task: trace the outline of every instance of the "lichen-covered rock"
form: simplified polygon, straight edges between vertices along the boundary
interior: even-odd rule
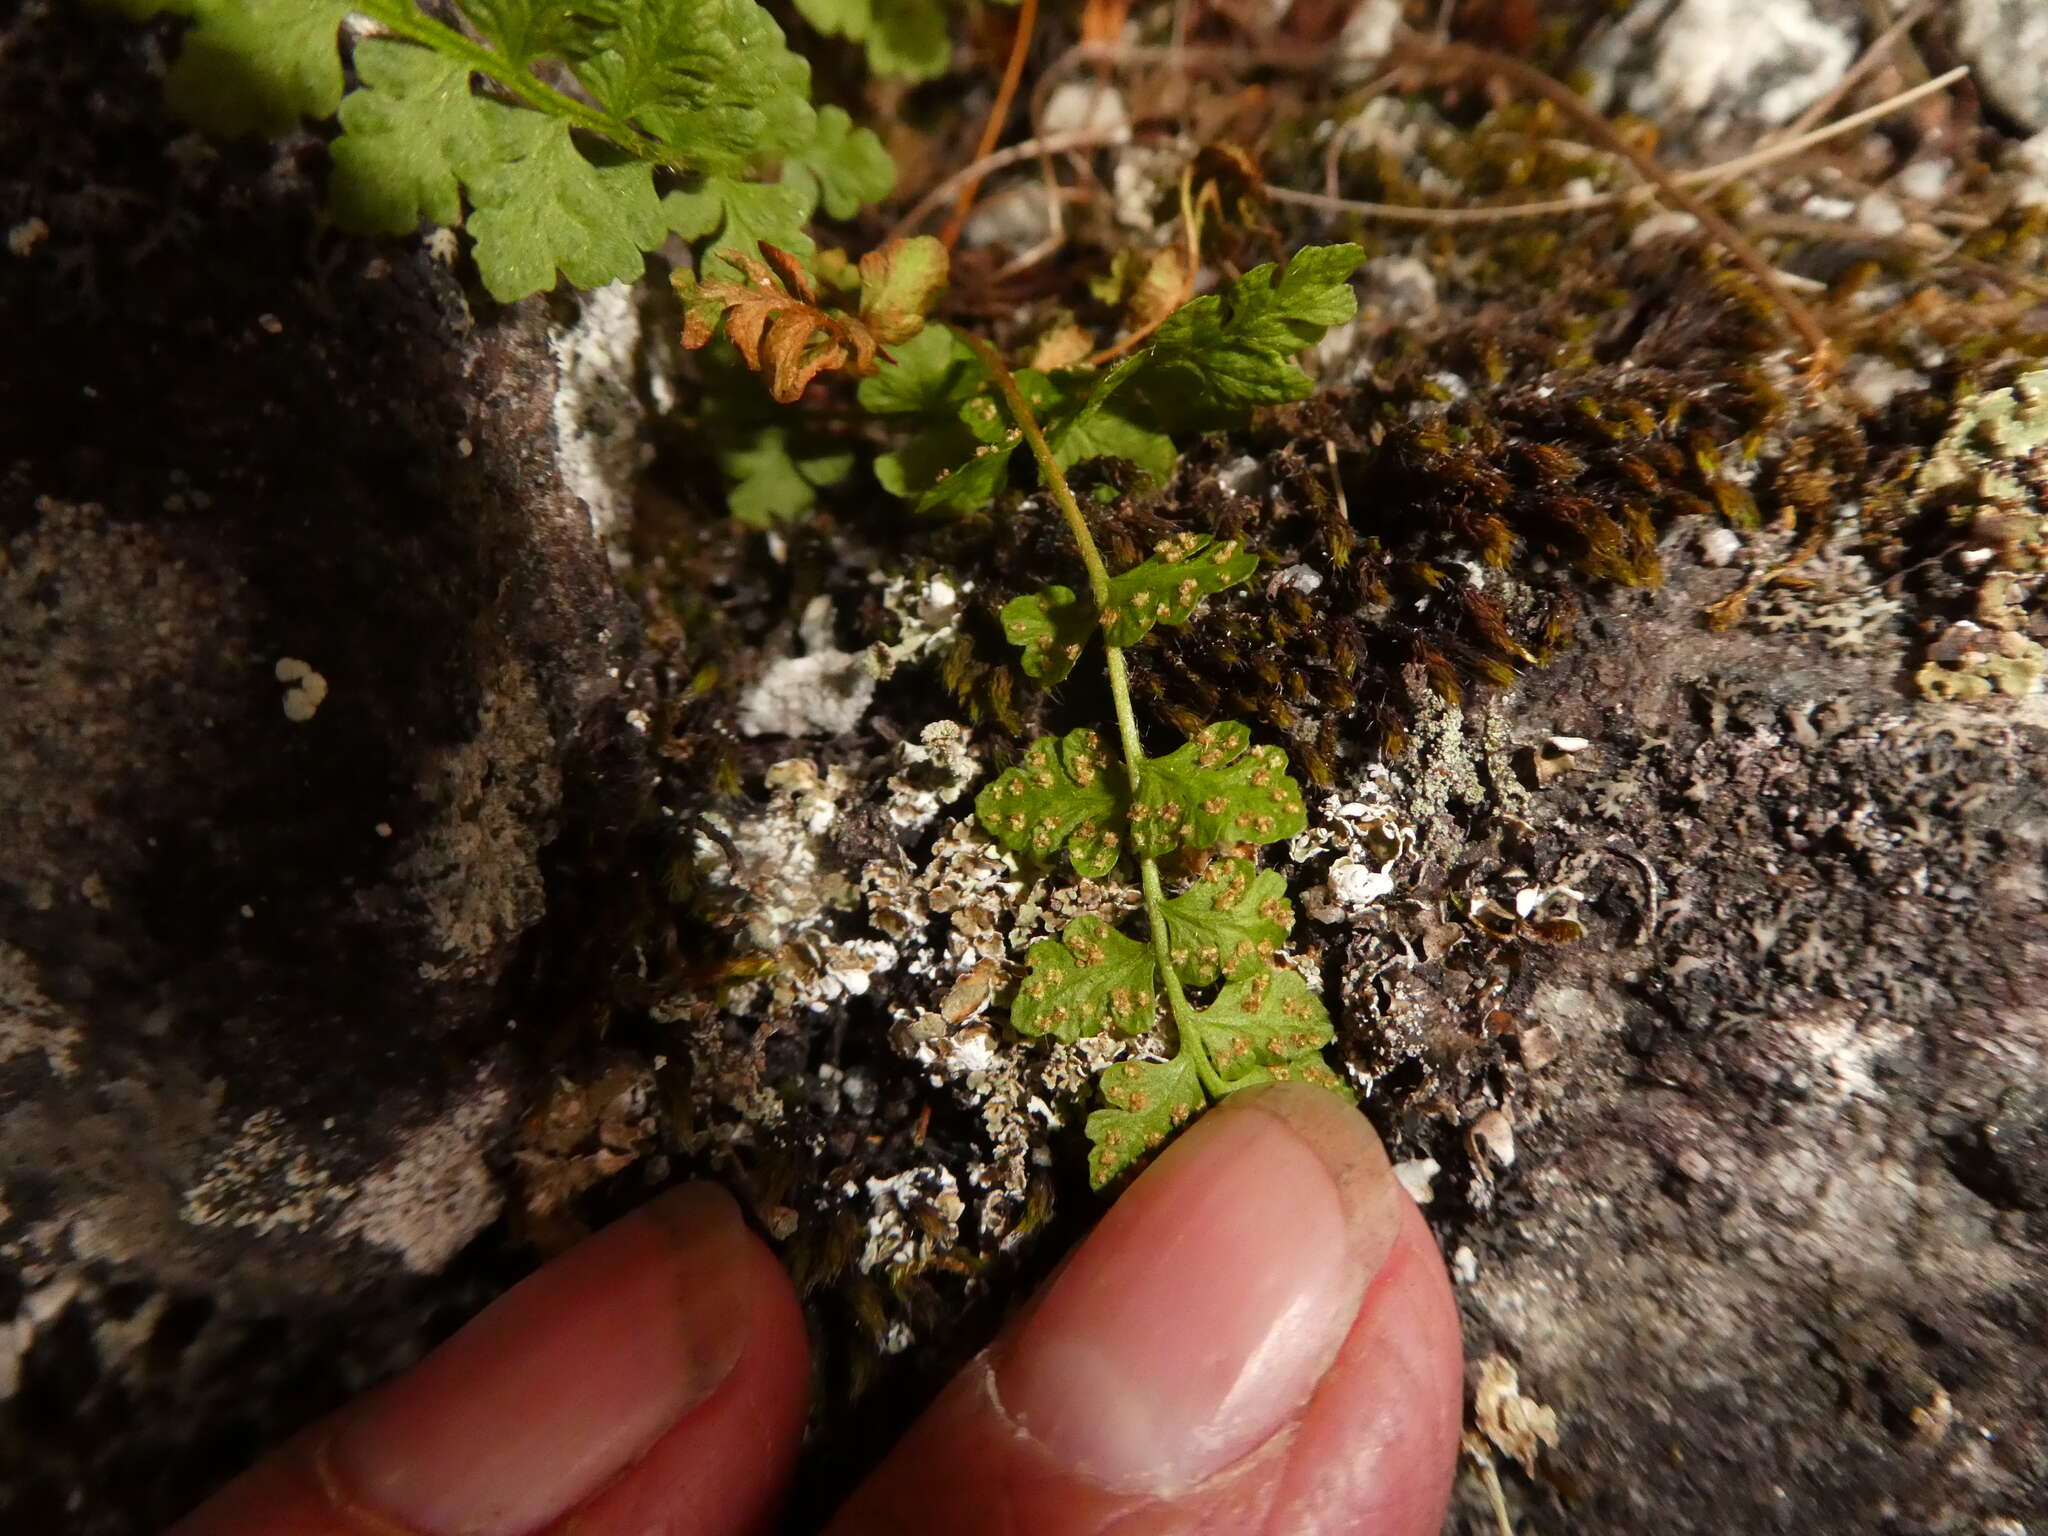
[[[178,144],[147,68],[149,37],[111,16],[32,4],[0,31],[0,161],[38,170],[0,191],[0,225],[37,217],[44,234],[8,256],[0,313],[11,361],[0,373],[0,1256],[0,1302],[16,1315],[0,1355],[0,1526],[85,1532],[153,1528],[203,1488],[238,1418],[199,1407],[240,1378],[247,1416],[281,1424],[429,1329],[429,1313],[395,1303],[419,1277],[437,1275],[504,1207],[498,1161],[529,1077],[500,998],[548,903],[548,847],[631,804],[633,772],[595,772],[620,758],[630,626],[583,504],[558,474],[549,318],[538,304],[476,318],[432,251],[352,242],[318,231],[304,146]],[[314,1315],[352,1316],[368,1351],[342,1366]],[[255,1364],[234,1364],[280,1316],[304,1325]]]
[[[1640,0],[1589,49],[1582,63],[1595,80],[1594,102],[1610,112],[1626,111],[1654,121],[1668,135],[1692,144],[1711,145],[1738,134],[1782,126],[1821,98],[1841,78],[1855,58],[1864,8],[1854,0]]]
[[[25,364],[0,376],[0,1056],[0,1526],[98,1535],[151,1527],[328,1405],[403,1363],[587,1222],[707,1166],[745,1198],[809,1299],[824,1391],[800,1496],[821,1508],[1101,1208],[1086,1186],[1080,1129],[1101,1067],[1165,1039],[1021,1040],[1004,1015],[1028,947],[1077,916],[1127,913],[1135,893],[1014,858],[972,822],[973,790],[1037,733],[1103,722],[1099,675],[1033,689],[999,638],[1003,598],[1076,573],[1056,516],[1033,498],[954,524],[875,519],[854,476],[767,538],[723,519],[702,434],[662,419],[661,294],[470,313],[442,230],[420,248],[339,241],[309,217],[319,149],[166,141],[142,34],[37,0],[1,31],[0,179],[0,317]],[[2042,1483],[2041,1032],[2043,705],[2025,670],[2040,635],[2040,460],[1999,446],[2035,407],[2040,230],[2008,209],[2030,195],[1964,110],[1908,120],[1761,178],[1739,213],[1844,343],[1846,390],[1800,379],[1772,306],[1693,231],[1643,205],[1547,222],[1377,228],[1360,318],[1317,348],[1319,398],[1187,449],[1173,484],[1098,506],[1117,559],[1188,526],[1247,538],[1262,577],[1128,654],[1147,737],[1245,718],[1313,781],[1311,825],[1288,851],[1300,966],[1332,1011],[1344,1070],[1443,1239],[1466,1303],[1476,1419],[1530,1531],[2011,1530]],[[1859,0],[1652,0],[1583,7],[1531,49],[1606,27],[1609,104],[1650,111],[1673,157],[1784,122],[1829,89],[1877,20]],[[1545,115],[1404,91],[1377,94],[1334,138],[1275,133],[1273,181],[1432,204],[1625,190],[1608,157],[1565,152]],[[1119,151],[1106,182],[1142,230],[1178,164],[1153,144]],[[1926,663],[1991,683],[1967,705],[1913,694]],[[1353,38],[1364,63],[1401,7],[1375,4]],[[645,637],[617,609],[611,567],[643,603]],[[1321,228],[1275,206],[1286,245]],[[1477,8],[1504,42],[1517,7]]]
[[[1953,22],[1956,46],[1985,94],[2003,112],[2029,131],[2048,131],[2048,11],[2032,0],[1955,0]]]
[[[1529,952],[1508,1023],[1522,1044],[1498,1094],[1515,1114],[1512,1174],[1474,1153],[1456,1160],[1466,1215],[1450,1215],[1471,1358],[1502,1355],[1557,1418],[1556,1442],[1537,1451],[1535,1488],[1510,1490],[1525,1530],[2019,1530],[2038,1515],[2047,1465],[2041,1191],[2028,1161],[2047,1127],[2035,1086],[2048,1068],[2048,1022],[2035,995],[2048,952],[2048,728],[1937,705],[1903,706],[1894,681],[1911,639],[1899,631],[1861,655],[1829,647],[1824,630],[1699,634],[1706,578],[1692,575],[1639,609],[1626,651],[1586,652],[1533,683],[1518,708],[1526,729],[1576,732],[1594,741],[1586,769],[1550,783],[1525,810],[1517,862],[1583,889],[1584,940]],[[1443,1017],[1423,974],[1414,1039]],[[1472,1488],[1471,1529],[1487,1519]]]

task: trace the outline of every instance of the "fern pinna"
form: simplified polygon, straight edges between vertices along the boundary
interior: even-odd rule
[[[749,0],[463,0],[458,27],[427,13],[413,0],[112,0],[136,17],[167,11],[192,17],[167,84],[172,105],[199,125],[227,133],[284,133],[306,118],[338,117],[342,131],[332,144],[331,211],[339,224],[366,232],[411,234],[423,220],[468,231],[482,284],[502,302],[554,287],[558,272],[583,289],[641,277],[645,255],[674,235],[751,255],[764,242],[804,255],[814,248],[805,226],[818,209],[841,219],[890,192],[895,170],[878,137],[835,107],[812,107],[809,63],[789,49],[773,17]],[[343,37],[352,36],[351,77],[343,69]],[[736,275],[726,257],[710,257],[718,275]],[[579,93],[556,86],[566,74]]]

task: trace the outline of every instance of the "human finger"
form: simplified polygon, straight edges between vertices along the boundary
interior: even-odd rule
[[[947,1390],[830,1527],[832,1536],[871,1536],[915,1530],[934,1536],[1117,1536],[1284,1532],[1291,1536],[1424,1536],[1439,1529],[1455,1464],[1463,1378],[1455,1303],[1435,1243],[1364,1117],[1324,1090],[1286,1084],[1233,1097],[1184,1134],[1127,1192],[1020,1319]]]
[[[711,1185],[676,1189],[612,1225],[513,1288],[418,1365],[304,1433],[176,1526],[170,1536],[527,1536],[541,1530],[573,1530],[577,1536],[737,1536],[761,1528],[780,1499],[800,1437],[807,1392],[807,1346],[795,1293],[769,1250],[746,1228],[731,1198]]]

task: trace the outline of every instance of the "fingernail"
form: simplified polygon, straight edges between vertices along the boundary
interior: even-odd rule
[[[1375,1134],[1356,1110],[1323,1089],[1278,1085],[1234,1097],[1191,1128],[1120,1199],[1040,1301],[994,1368],[995,1395],[1009,1419],[1073,1472],[1115,1492],[1172,1495],[1198,1484],[1265,1442],[1297,1416],[1334,1359],[1399,1228],[1402,1196]]]
[[[610,1226],[512,1289],[418,1366],[345,1413],[322,1452],[323,1472],[337,1501],[427,1536],[519,1536],[564,1515],[644,1455],[665,1432],[712,1395],[736,1365],[745,1343],[735,1263],[751,1241],[730,1198],[710,1185],[678,1189]]]

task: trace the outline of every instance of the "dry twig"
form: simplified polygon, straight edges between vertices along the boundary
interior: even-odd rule
[[[1268,193],[1274,200],[1336,212],[1350,212],[1391,221],[1435,225],[1479,224],[1579,212],[1599,211],[1640,200],[1650,194],[1650,187],[1512,204],[1465,208],[1443,208],[1364,201],[1270,186]],[[1942,75],[1818,129],[1709,166],[1672,173],[1672,179],[1682,186],[1703,186],[1742,175],[1796,155],[1888,115],[1948,87],[1969,73],[1966,66],[1958,66]]]
[[[1162,306],[1154,316],[1121,340],[1088,358],[1089,365],[1098,367],[1126,353],[1150,337],[1178,309],[1192,297],[1200,269],[1200,213],[1191,192],[1194,167],[1192,162],[1183,169],[1180,184],[1181,216],[1186,247],[1184,275],[1180,290],[1171,304]]]

